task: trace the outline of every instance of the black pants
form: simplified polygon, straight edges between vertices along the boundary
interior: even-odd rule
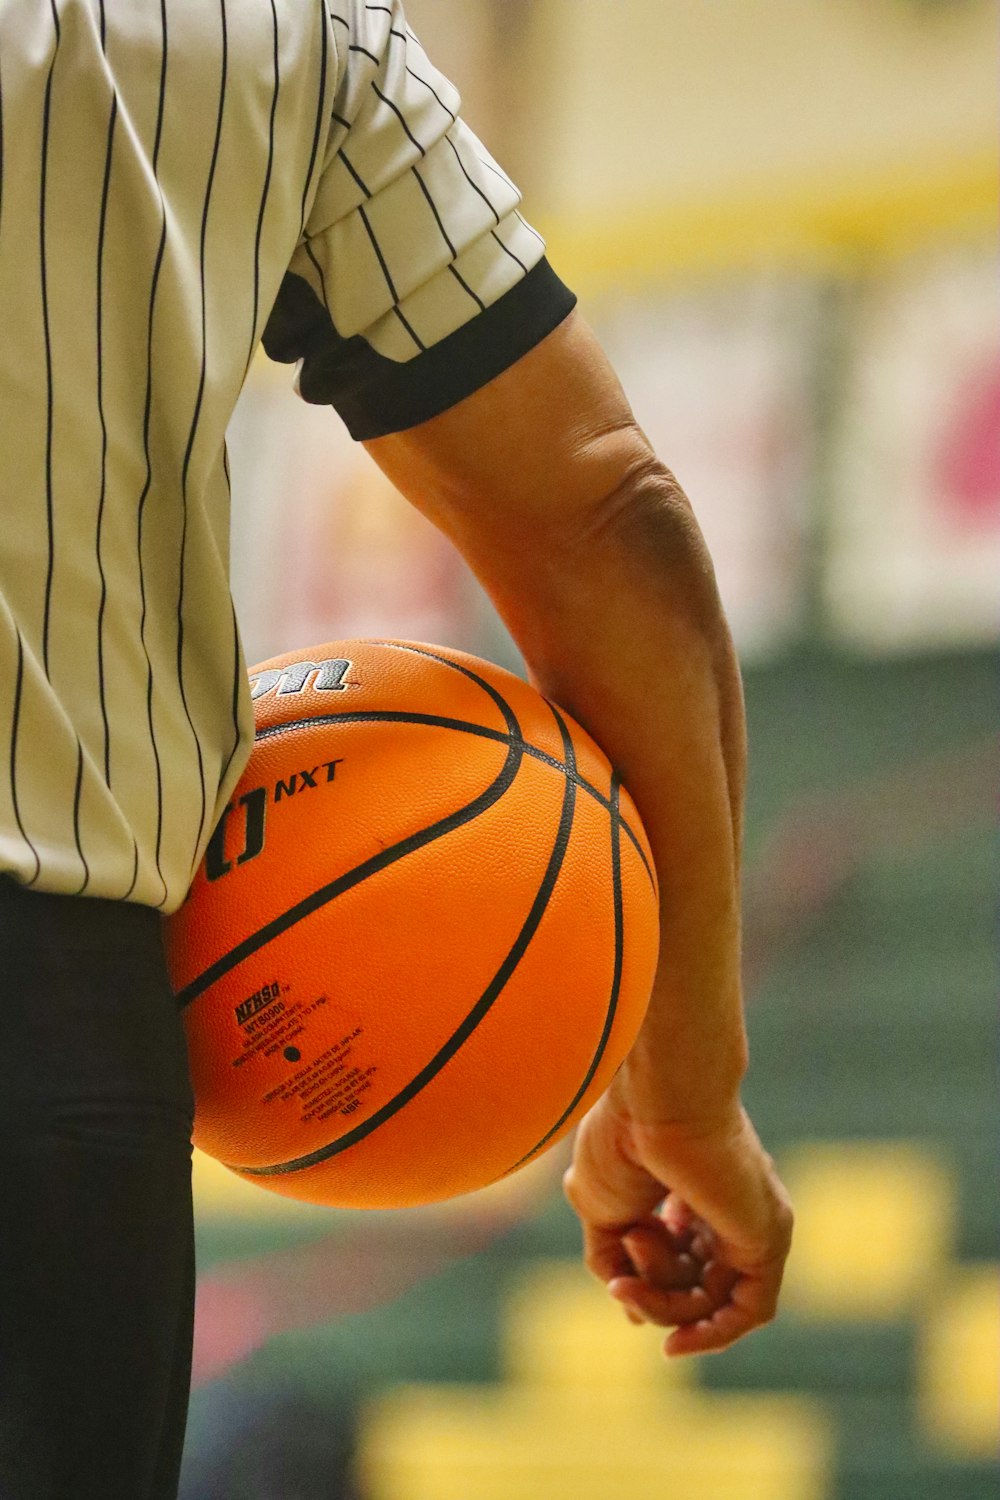
[[[0,880],[0,1500],[175,1500],[188,1401],[194,1297],[194,1265],[190,1142],[192,1103],[183,1031],[165,976],[158,915],[148,909],[111,902],[28,892]]]

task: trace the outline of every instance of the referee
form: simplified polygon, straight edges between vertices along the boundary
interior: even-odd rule
[[[227,576],[230,497],[225,431],[256,347],[293,366],[302,399],[333,406],[395,484],[458,544],[506,619],[540,688],[572,712],[608,751],[637,801],[654,848],[663,900],[663,953],[646,1026],[614,1085],[581,1125],[566,1190],[583,1224],[586,1261],[634,1320],[670,1326],[669,1355],[718,1349],[773,1315],[791,1229],[786,1197],[738,1099],[747,1058],[739,989],[739,870],[745,731],[738,672],[703,541],[684,495],[650,450],[602,353],[519,210],[519,192],[460,120],[458,94],[433,67],[392,0],[4,0],[0,7],[0,933],[3,995],[0,1017],[0,1495],[5,1500],[163,1500],[176,1494],[188,1394],[194,1274],[190,1174],[191,1095],[182,1033],[161,960],[159,915],[177,908],[250,749],[253,714]]]

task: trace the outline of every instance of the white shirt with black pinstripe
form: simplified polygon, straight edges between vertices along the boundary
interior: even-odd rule
[[[298,365],[296,388],[306,401],[333,404],[359,439],[406,428],[439,413],[508,367],[563,319],[574,301],[545,262],[541,240],[518,214],[519,193],[459,117],[456,91],[430,64],[396,3],[324,0],[0,0],[0,871],[45,890],[127,899],[171,910],[178,905],[248,753],[253,720],[228,578],[229,483],[224,434],[258,341],[273,358]]]

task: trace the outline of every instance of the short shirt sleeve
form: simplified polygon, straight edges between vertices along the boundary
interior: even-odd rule
[[[359,0],[335,0],[328,17],[336,83],[325,155],[306,223],[264,330],[263,345],[271,359],[298,364],[296,390],[307,403],[334,405],[355,438],[369,439],[413,426],[449,408],[509,367],[567,317],[576,300],[548,265],[543,240],[519,214],[520,193],[459,116],[460,100],[455,88],[434,68],[406,23],[399,0],[376,6]]]

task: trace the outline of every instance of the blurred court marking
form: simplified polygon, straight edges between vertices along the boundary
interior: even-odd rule
[[[209,1193],[210,1214],[218,1220],[226,1215],[226,1202],[236,1206],[230,1216],[261,1223],[261,1214],[297,1215],[303,1239],[276,1251],[223,1261],[198,1277],[192,1379],[194,1389],[217,1379],[278,1335],[340,1320],[395,1300],[415,1285],[442,1272],[458,1260],[477,1253],[532,1216],[551,1195],[568,1162],[568,1147],[564,1141],[511,1178],[445,1203],[403,1211],[363,1214],[306,1205],[248,1184],[200,1153],[195,1154],[201,1204]]]
[[[261,1220],[302,1216],[305,1206],[291,1199],[266,1191],[242,1179],[220,1163],[195,1148],[193,1155],[193,1189],[196,1215],[200,1218],[211,1216],[228,1219]]]
[[[954,1458],[994,1458],[1000,1445],[1000,1264],[982,1263],[953,1270],[935,1298],[922,1332],[918,1371],[919,1411],[928,1440]]]
[[[369,1500],[612,1500],[632,1493],[646,1500],[696,1494],[699,1500],[823,1500],[832,1493],[830,1427],[821,1404],[800,1396],[704,1394],[691,1385],[693,1369],[668,1369],[660,1354],[661,1334],[631,1327],[575,1262],[555,1262],[527,1268],[509,1300],[504,1322],[508,1383],[498,1387],[406,1385],[372,1403],[360,1438],[360,1467]]]
[[[491,1216],[502,1222],[512,1221],[534,1211],[547,1195],[554,1191],[569,1159],[569,1144],[565,1142],[549,1149],[546,1153],[511,1177],[504,1178],[477,1192],[415,1210],[423,1219],[439,1221],[444,1229],[450,1222],[462,1223],[470,1217]],[[313,1206],[266,1190],[243,1178],[196,1148],[193,1155],[193,1185],[196,1212],[199,1218],[262,1220],[338,1214],[346,1211]]]
[[[796,1208],[795,1240],[786,1273],[783,1298],[784,1308],[815,1320],[890,1320],[908,1315],[946,1282],[958,1211],[952,1173],[930,1149],[903,1141],[846,1142],[807,1143],[782,1156],[782,1174]]]
[[[579,1262],[552,1260],[526,1268],[508,1302],[504,1319],[504,1367],[511,1381],[546,1385],[574,1402],[581,1393],[598,1391],[601,1401],[636,1409],[637,1404],[658,1404],[665,1389],[691,1386],[695,1369],[690,1361],[665,1361],[660,1352],[660,1340],[638,1332]]]

